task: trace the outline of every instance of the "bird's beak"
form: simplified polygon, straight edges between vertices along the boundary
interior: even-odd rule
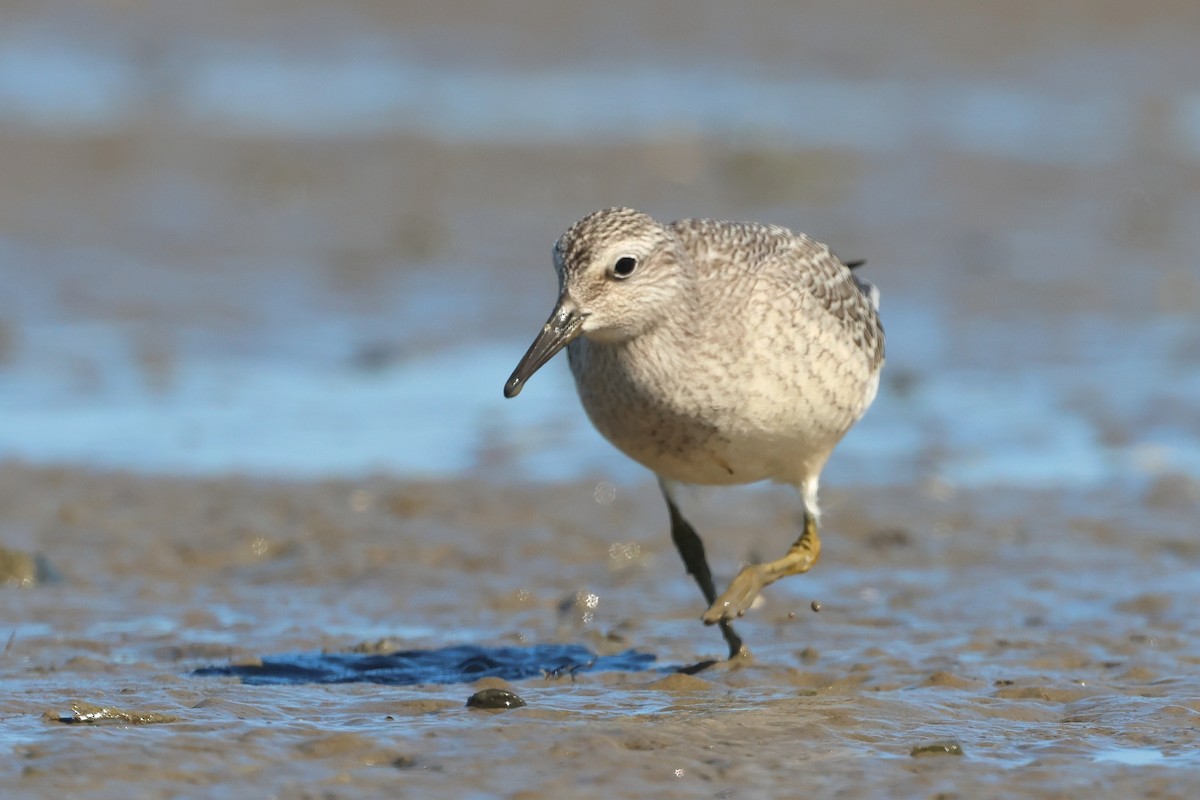
[[[527,381],[535,372],[581,333],[584,316],[570,297],[564,293],[543,328],[521,360],[505,385],[503,394],[508,398],[514,397],[520,392]]]

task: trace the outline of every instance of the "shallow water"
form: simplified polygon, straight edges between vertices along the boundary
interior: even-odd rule
[[[173,357],[168,376],[157,382],[137,364],[122,337],[107,329],[30,328],[23,333],[23,356],[0,377],[8,426],[0,434],[5,453],[25,460],[91,464],[137,470],[202,475],[234,471],[259,475],[315,478],[380,473],[420,477],[503,472],[545,482],[601,474],[624,484],[646,479],[644,473],[596,435],[578,406],[564,361],[538,374],[535,386],[517,402],[505,402],[499,389],[519,357],[524,341],[472,342],[383,364],[355,363],[352,342],[343,342],[343,356],[277,357],[201,354]],[[993,363],[946,353],[936,369],[921,360],[954,338],[934,317],[902,306],[887,316],[893,348],[890,364],[902,386],[885,384],[879,404],[843,442],[826,476],[830,482],[895,483],[918,477],[963,486],[1003,485],[1096,487],[1122,479],[1143,486],[1162,473],[1200,474],[1200,431],[1189,408],[1200,392],[1200,331],[1193,320],[1178,317],[1112,325],[1091,317],[1053,326],[1054,335],[1078,342],[1070,361],[1007,354]],[[1009,323],[980,324],[970,333],[982,349],[1007,340]],[[82,387],[67,373],[85,360],[98,385]],[[1022,333],[1032,339],[1051,335],[1032,319]]]
[[[204,676],[233,676],[250,685],[366,682],[392,685],[461,683],[493,678],[513,681],[537,677],[572,675],[595,670],[617,670],[634,671],[650,668],[655,656],[631,650],[614,656],[599,656],[580,646],[566,645],[536,645],[529,647],[485,648],[468,644],[428,650],[397,650],[389,646],[379,653],[359,653],[283,654],[263,659],[257,663],[198,668],[193,674]]]
[[[6,11],[0,44],[0,520],[0,794],[7,796],[695,796],[1029,796],[1195,796],[1200,782],[1196,518],[1200,500],[1200,110],[1197,6],[1166,2],[1127,10],[1081,2],[847,7],[843,3],[544,7],[535,0],[509,8],[259,1],[206,7],[37,3]],[[609,448],[585,422],[563,363],[550,364],[514,402],[500,389],[554,300],[549,244],[577,216],[619,202],[668,218],[692,215],[759,219],[799,227],[858,259],[881,289],[890,356],[878,403],[841,445],[824,475],[825,554],[813,573],[775,585],[739,626],[755,658],[686,676],[673,672],[722,655],[720,636],[699,624],[700,596],[677,561],[650,475]],[[757,487],[685,496],[720,580],[786,546],[796,521],[791,492]],[[465,706],[483,689],[511,690],[527,705],[500,712]]]

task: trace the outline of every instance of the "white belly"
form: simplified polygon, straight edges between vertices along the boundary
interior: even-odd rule
[[[770,480],[795,484],[817,476],[836,443],[864,412],[878,384],[878,375],[856,364],[824,374],[806,365],[725,361],[716,374],[699,372],[692,364],[664,364],[618,347],[599,345],[581,340],[571,344],[571,362],[581,400],[595,428],[622,452],[668,480],[707,485],[730,485]],[[629,364],[652,365],[653,369],[630,370]]]

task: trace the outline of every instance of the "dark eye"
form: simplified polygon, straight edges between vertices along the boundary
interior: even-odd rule
[[[637,259],[632,256],[621,256],[615,263],[612,270],[614,277],[621,278],[627,278],[635,271],[637,264]]]

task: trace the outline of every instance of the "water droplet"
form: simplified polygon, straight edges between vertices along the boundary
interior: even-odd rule
[[[640,544],[634,543],[630,543],[614,542],[609,549],[609,554],[610,558],[616,561],[632,562],[640,558],[641,554],[641,549]]]
[[[609,504],[615,499],[617,492],[616,488],[612,483],[605,481],[601,481],[596,486],[594,492],[594,498],[597,503],[603,505]]]

